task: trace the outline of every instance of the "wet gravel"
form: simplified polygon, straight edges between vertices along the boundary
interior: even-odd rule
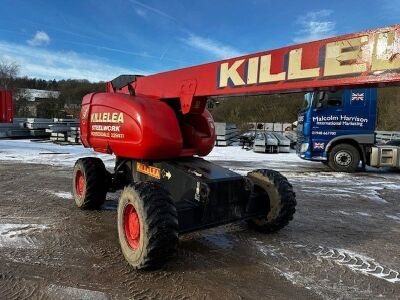
[[[70,192],[72,168],[2,161],[0,165],[0,299],[292,299],[360,299],[371,298],[398,299],[400,295],[400,174],[389,170],[364,172],[353,175],[330,172],[322,165],[295,165],[274,163],[269,167],[280,170],[291,181],[297,194],[298,205],[295,218],[286,228],[275,234],[265,235],[251,231],[242,222],[181,236],[178,252],[162,270],[154,272],[134,272],[125,261],[119,248],[116,224],[116,209],[118,193],[109,195],[106,203],[101,211],[81,211],[75,207]],[[262,166],[249,162],[219,162],[223,165],[244,172]]]

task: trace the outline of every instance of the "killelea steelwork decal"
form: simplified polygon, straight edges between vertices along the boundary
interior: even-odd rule
[[[95,112],[90,114],[91,128],[91,136],[98,137],[118,139],[124,139],[125,136],[123,132],[121,132],[121,126],[124,122],[124,114],[120,112]]]

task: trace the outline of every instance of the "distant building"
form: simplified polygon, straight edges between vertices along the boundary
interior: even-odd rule
[[[20,89],[14,97],[15,103],[18,104],[18,101],[21,100],[28,101],[27,103],[25,102],[22,106],[16,105],[20,107],[21,111],[16,111],[17,115],[22,115],[26,117],[49,117],[58,116],[61,105],[58,100],[60,93],[59,91],[44,90],[32,89]]]
[[[59,91],[44,90],[32,89],[20,89],[18,93],[15,96],[15,100],[17,101],[21,98],[34,102],[35,101],[47,99],[58,99],[60,95]]]

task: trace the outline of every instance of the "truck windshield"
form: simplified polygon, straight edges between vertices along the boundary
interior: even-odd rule
[[[303,112],[307,110],[311,107],[312,103],[312,93],[306,93],[304,96],[304,100],[302,110],[301,108],[301,112]]]
[[[342,105],[342,99],[343,93],[342,89],[337,91],[336,91],[319,92],[316,97],[315,106],[316,108],[337,107],[341,107]]]

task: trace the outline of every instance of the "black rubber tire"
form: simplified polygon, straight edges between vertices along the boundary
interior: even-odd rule
[[[85,158],[81,158],[76,161],[73,172],[73,179],[72,186],[73,194],[75,201],[76,205],[81,209],[99,209],[105,201],[108,189],[109,183],[109,174],[106,169],[101,159],[92,157],[87,157]],[[83,174],[85,183],[85,187],[81,196],[76,189],[76,175],[79,171]]]
[[[161,267],[175,251],[178,241],[178,218],[176,208],[168,192],[158,183],[149,181],[131,184],[125,187],[121,195],[118,206],[118,233],[121,249],[124,256],[130,265],[135,269],[155,269]],[[140,225],[140,236],[138,246],[135,250],[128,243],[125,232],[124,221],[124,214],[125,208],[128,204],[132,204],[137,212]]]
[[[328,165],[333,171],[340,172],[346,172],[351,173],[356,172],[359,165],[360,159],[360,154],[358,150],[353,146],[349,144],[338,144],[331,149],[328,154]],[[341,159],[336,157],[340,155],[344,155],[344,157],[348,157],[351,161],[346,165],[341,165],[336,161]]]
[[[267,209],[265,218],[256,218],[248,220],[248,223],[250,227],[260,232],[267,233],[273,233],[285,227],[291,221],[296,210],[296,196],[292,186],[286,178],[280,173],[276,171],[267,169],[259,169],[248,173],[247,177],[253,184],[253,193],[252,197],[256,197],[261,201],[267,201]]]

